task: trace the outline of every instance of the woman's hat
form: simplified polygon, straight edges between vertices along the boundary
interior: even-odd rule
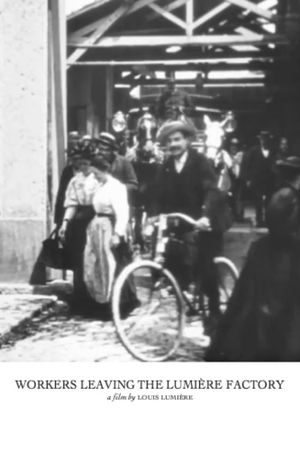
[[[186,136],[193,138],[195,137],[195,130],[192,126],[187,123],[182,121],[177,120],[175,121],[171,121],[167,122],[160,128],[158,132],[157,137],[161,144],[165,144],[166,141],[170,134],[174,133],[175,132],[181,132]]]
[[[106,147],[107,147],[112,150],[118,150],[118,145],[116,141],[116,138],[111,134],[107,132],[101,132],[98,137],[97,139],[97,143]]]
[[[288,169],[293,170],[300,170],[300,157],[296,156],[290,156],[282,160],[277,161],[276,166],[280,169],[284,169],[284,170]]]
[[[73,143],[69,144],[68,148],[67,153],[70,158],[84,159],[88,159],[88,160],[92,159],[95,154],[95,149],[93,144],[91,143],[87,144],[82,142],[77,142],[79,143]]]

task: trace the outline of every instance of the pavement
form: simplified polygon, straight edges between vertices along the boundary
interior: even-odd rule
[[[50,283],[45,286],[31,286],[28,284],[0,284],[0,348],[10,337],[11,333],[17,331],[19,327],[23,327],[29,322],[43,313],[59,301],[59,296],[64,292],[69,292],[72,288],[70,284],[63,281],[59,281],[56,283]]]
[[[44,286],[31,286],[27,284],[0,284],[0,361],[80,361],[132,361],[132,357],[126,352],[116,336],[114,325],[111,321],[103,322],[93,318],[89,319],[78,316],[72,316],[66,303],[62,301],[64,295],[70,293],[72,289],[71,283],[63,280],[57,280]],[[224,254],[233,260],[239,269],[243,266],[250,243],[266,233],[266,231],[244,226],[235,228],[226,233]],[[185,328],[185,333],[183,342],[176,356],[176,361],[198,361],[202,359],[204,350],[207,345],[203,331],[203,327],[199,321],[190,321]]]

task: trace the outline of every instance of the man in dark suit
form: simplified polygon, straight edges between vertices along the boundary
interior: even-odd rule
[[[244,169],[246,181],[246,185],[250,191],[253,197],[255,207],[256,219],[256,226],[265,226],[265,211],[266,207],[275,187],[275,173],[274,169],[275,161],[275,154],[272,147],[271,136],[268,131],[261,131],[259,135],[259,145],[252,148],[249,152],[246,159]]]
[[[183,290],[188,289],[191,283],[200,282],[209,301],[211,316],[217,317],[219,313],[219,297],[217,271],[212,259],[219,253],[222,246],[222,233],[229,225],[229,213],[224,194],[218,189],[216,176],[205,156],[191,150],[191,140],[195,130],[187,124],[180,121],[172,121],[164,125],[160,130],[159,137],[162,144],[166,146],[169,157],[162,166],[155,183],[155,191],[152,214],[167,213],[183,213],[197,220],[196,229],[184,223],[175,224],[176,233],[184,242],[182,255],[177,254],[175,249],[170,246],[167,252],[167,265],[177,278]]]

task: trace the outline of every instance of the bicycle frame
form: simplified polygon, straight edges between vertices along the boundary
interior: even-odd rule
[[[193,226],[196,226],[197,221],[186,215],[181,213],[171,213],[167,214],[161,214],[158,216],[158,220],[155,225],[157,228],[157,233],[155,241],[154,250],[154,255],[153,260],[159,263],[164,262],[164,257],[167,243],[170,238],[163,235],[164,231],[168,229],[168,225],[167,220],[170,218],[179,219]]]
[[[166,247],[168,242],[170,238],[169,236],[165,237],[163,232],[168,229],[168,222],[167,224],[168,218],[179,219],[190,225],[195,226],[197,221],[185,214],[179,213],[170,213],[168,214],[160,214],[158,217],[158,221],[156,222],[157,232],[155,240],[153,260],[164,268]],[[237,280],[239,274],[237,269],[233,262],[227,258],[222,256],[218,256],[213,259],[215,264],[226,264],[232,272]],[[195,301],[195,297],[190,301],[186,295],[182,295],[185,302],[190,309],[195,312],[196,310],[193,304]],[[202,294],[198,292],[201,297]]]

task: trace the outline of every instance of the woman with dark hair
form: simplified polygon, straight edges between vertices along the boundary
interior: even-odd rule
[[[98,187],[99,183],[91,168],[91,163],[94,151],[92,145],[79,145],[76,156],[77,172],[70,181],[66,190],[64,204],[64,213],[59,231],[59,235],[64,244],[66,261],[68,262],[68,267],[72,267],[74,274],[74,291],[72,301],[72,307],[76,308],[86,306],[86,289],[83,278],[83,258],[86,241],[86,230],[89,223],[95,214],[92,204],[95,193]]]
[[[93,201],[93,207],[95,212],[95,216],[88,226],[86,244],[84,252],[84,279],[88,292],[95,302],[102,305],[108,303],[111,295],[112,287],[118,264],[118,258],[115,251],[125,242],[127,227],[129,219],[129,207],[126,186],[112,176],[109,172],[110,165],[103,157],[99,156],[92,161],[92,171],[98,182],[98,186],[94,194]]]

